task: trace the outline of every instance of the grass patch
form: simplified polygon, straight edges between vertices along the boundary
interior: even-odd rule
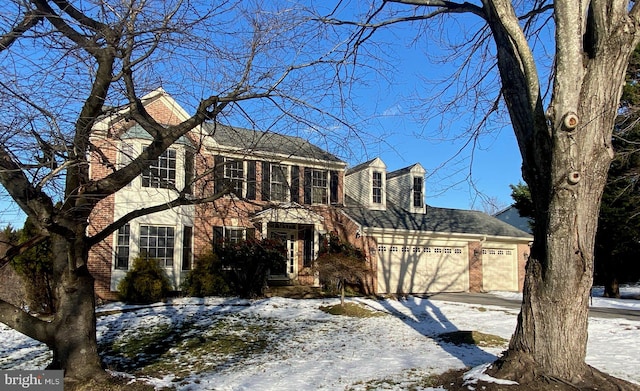
[[[254,355],[263,353],[268,349],[276,326],[273,322],[235,314],[217,318],[210,323],[200,324],[189,321],[166,324],[138,330],[134,333],[128,333],[107,346],[102,346],[101,354],[110,369],[134,373],[138,376],[150,376],[155,377],[173,374],[176,382],[180,382],[183,378],[195,373],[214,370]]]
[[[505,345],[508,341],[501,337],[495,335],[487,334],[476,331],[455,331],[441,334],[436,338],[444,342],[459,345],[466,344],[484,347],[500,347]]]
[[[66,381],[63,388],[68,391],[160,391],[158,390],[167,391],[175,390],[173,388],[168,388],[166,387],[159,389],[142,381],[121,377],[110,377],[102,381],[92,380],[82,383],[78,383]]]
[[[427,388],[434,387],[436,384],[437,375],[427,375],[419,370],[412,368],[396,376],[391,376],[378,379],[373,379],[365,381],[360,381],[345,389],[348,391],[359,391],[396,390],[400,389],[410,391],[421,391]]]
[[[365,318],[383,316],[384,313],[366,308],[358,304],[354,303],[345,303],[344,307],[339,304],[331,306],[321,306],[320,310],[333,315],[341,315],[354,317],[361,318]]]

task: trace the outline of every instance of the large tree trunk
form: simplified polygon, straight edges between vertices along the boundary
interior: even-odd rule
[[[53,352],[53,361],[49,367],[64,370],[66,380],[84,381],[90,379],[102,379],[106,374],[102,367],[97,347],[94,284],[94,280],[87,270],[86,266],[82,266],[74,272],[69,272],[64,275],[58,288],[58,307],[51,331],[51,341],[49,345]]]
[[[57,282],[56,293],[58,305],[56,315],[50,329],[51,335],[49,345],[53,352],[54,357],[51,366],[65,370],[65,378],[69,381],[77,381],[81,382],[91,379],[100,379],[105,377],[106,373],[102,367],[97,347],[94,281],[88,270],[87,264],[88,258],[88,249],[85,236],[86,224],[80,223],[74,226],[75,238],[66,238],[56,235],[52,235],[52,246],[54,254],[54,275]]]
[[[571,1],[555,2],[556,54],[553,95],[548,109],[543,111],[533,58],[508,0],[486,1],[488,20],[496,40],[503,91],[523,158],[523,176],[529,186],[536,211],[534,241],[527,266],[521,311],[509,349],[493,371],[497,376],[522,381],[538,379],[552,379],[577,385],[591,385],[603,378],[586,364],[588,308],[593,277],[595,236],[600,203],[609,165],[613,156],[611,137],[629,56],[637,40],[627,28],[626,10],[619,4],[610,9],[603,3],[593,4],[588,14],[584,3]]]

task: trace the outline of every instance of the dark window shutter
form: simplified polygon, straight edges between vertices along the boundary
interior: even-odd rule
[[[246,231],[246,240],[255,240],[256,238],[256,229],[254,228],[247,228]]]
[[[247,191],[246,198],[250,200],[256,200],[256,161],[247,161]]]
[[[213,174],[214,186],[214,193],[221,193],[224,189],[224,157],[217,154],[214,158],[214,170]]]
[[[338,172],[336,171],[330,171],[330,204],[334,204],[338,203]]]
[[[261,193],[263,201],[270,201],[270,171],[271,165],[269,162],[263,161],[262,164],[262,188]]]
[[[304,170],[304,181],[303,185],[304,189],[304,204],[312,204],[311,193],[312,172],[310,168],[305,167]]]
[[[182,270],[191,270],[192,266],[191,265],[193,256],[192,241],[193,228],[190,226],[184,226],[183,233],[183,241]]]
[[[291,166],[291,182],[290,191],[291,201],[296,203],[300,202],[299,196],[300,178],[300,166]]]
[[[222,248],[224,239],[224,227],[220,226],[214,226],[213,229],[213,247],[214,253],[215,253]]]
[[[194,170],[194,153],[188,149],[185,153],[184,173],[185,181],[185,185],[184,192],[187,194],[193,194],[193,190]]]

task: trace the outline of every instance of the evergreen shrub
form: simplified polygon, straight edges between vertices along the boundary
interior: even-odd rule
[[[148,304],[160,301],[167,297],[172,289],[171,282],[163,269],[159,265],[158,260],[139,256],[133,260],[133,266],[127,273],[125,277],[118,285],[118,290],[121,300],[127,303],[136,304]]]

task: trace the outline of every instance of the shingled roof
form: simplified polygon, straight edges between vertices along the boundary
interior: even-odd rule
[[[312,144],[303,138],[279,134],[271,132],[259,131],[244,128],[232,127],[220,124],[204,123],[204,128],[213,138],[219,145],[249,151],[258,151],[281,154],[288,156],[294,156],[334,162],[344,162],[334,155]]]
[[[531,235],[491,216],[479,211],[442,208],[427,206],[427,213],[412,213],[388,202],[386,210],[370,210],[360,205],[354,200],[349,198],[344,209],[348,216],[363,227],[410,230],[416,231],[484,235],[490,236],[532,239]]]

